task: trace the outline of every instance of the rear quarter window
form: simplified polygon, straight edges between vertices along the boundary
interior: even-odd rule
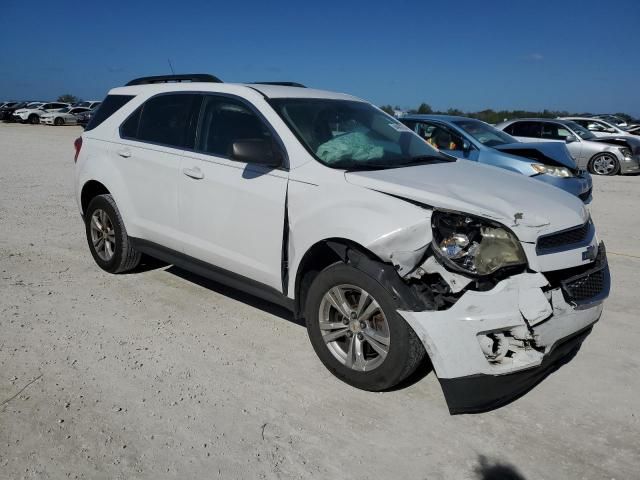
[[[96,110],[86,128],[85,131],[91,130],[97,127],[132,99],[135,97],[132,95],[108,95]]]

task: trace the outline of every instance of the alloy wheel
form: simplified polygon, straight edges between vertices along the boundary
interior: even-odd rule
[[[345,366],[357,371],[370,371],[380,366],[384,361],[389,351],[390,341],[390,333],[388,321],[378,302],[367,292],[361,288],[353,285],[343,284],[334,287],[325,293],[320,304],[319,321],[319,327],[326,346],[336,359]]]
[[[596,174],[601,175],[609,175],[615,170],[617,163],[616,158],[609,154],[604,154],[596,158],[593,162],[593,169]]]
[[[102,209],[98,209],[93,212],[91,219],[90,230],[91,236],[91,240],[96,253],[100,259],[106,262],[110,261],[113,257],[115,252],[115,233],[112,221],[106,212]]]

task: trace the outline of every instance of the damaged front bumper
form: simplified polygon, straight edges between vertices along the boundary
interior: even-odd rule
[[[451,413],[481,412],[502,406],[524,394],[574,355],[601,315],[603,307],[602,302],[608,296],[610,288],[610,276],[604,245],[601,243],[597,259],[587,267],[548,274],[524,272],[502,280],[489,291],[466,290],[454,304],[446,310],[434,311],[399,311],[400,315],[410,324],[425,346],[441,384]],[[446,280],[451,284],[452,277]]]

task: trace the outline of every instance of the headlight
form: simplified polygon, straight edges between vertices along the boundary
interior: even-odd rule
[[[532,168],[539,174],[547,174],[553,176],[567,178],[575,176],[568,168],[564,167],[547,165],[543,164],[531,164]]]
[[[632,153],[630,149],[625,147],[620,147],[619,150],[625,158],[626,157],[632,157]]]
[[[505,267],[526,264],[526,258],[518,240],[508,229],[501,225],[462,214],[445,213],[436,211],[432,216],[433,248],[437,253],[449,266],[473,275],[487,275]]]

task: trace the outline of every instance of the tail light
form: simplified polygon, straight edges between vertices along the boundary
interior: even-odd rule
[[[75,152],[74,163],[76,163],[82,146],[82,137],[78,137],[74,142]]]

